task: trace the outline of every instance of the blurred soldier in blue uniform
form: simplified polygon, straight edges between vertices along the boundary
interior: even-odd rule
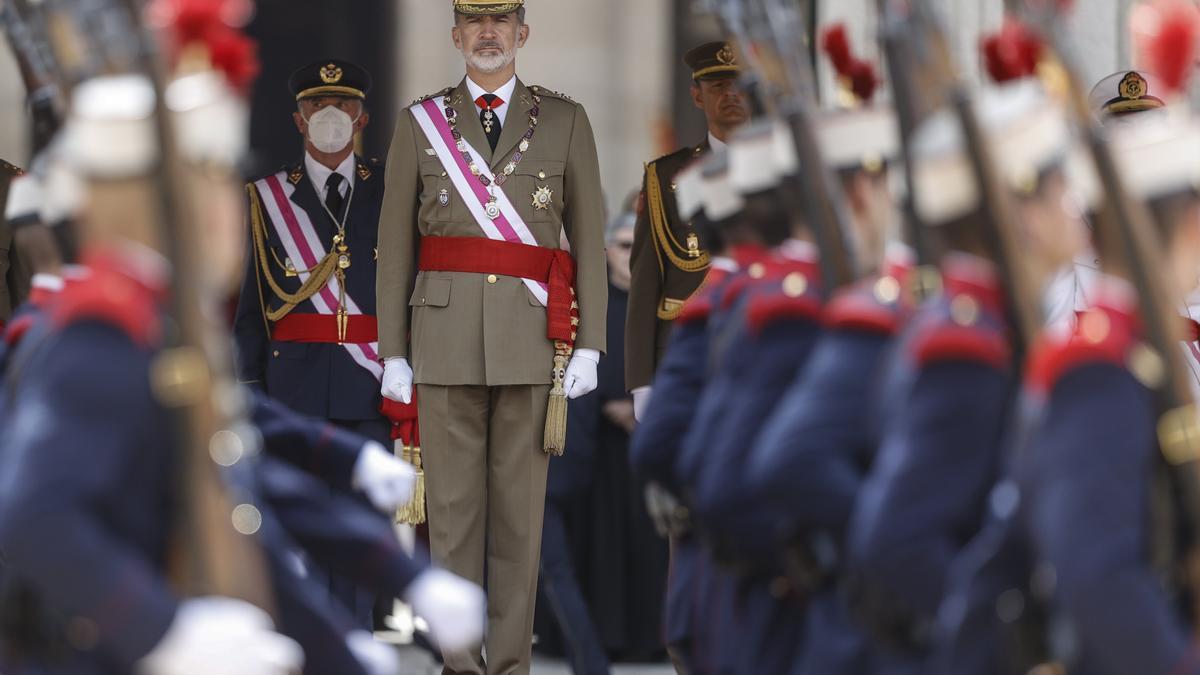
[[[259,387],[295,411],[330,421],[390,445],[390,423],[381,415],[379,385],[383,367],[378,362],[375,311],[376,241],[384,184],[383,165],[354,155],[354,138],[370,121],[365,102],[372,77],[358,65],[335,59],[325,59],[296,70],[287,83],[299,107],[293,118],[306,143],[302,159],[247,186],[250,196],[251,245],[234,325],[238,349],[239,379]]]
[[[885,261],[885,238],[896,217],[885,168],[897,149],[894,114],[884,107],[829,113],[819,121],[824,159],[838,172],[850,209],[860,267],[867,273],[863,280],[836,293],[822,315],[824,331],[806,364],[762,426],[744,470],[744,492],[756,499],[748,506],[761,516],[776,518],[775,542],[793,564],[813,580],[807,611],[803,653],[792,672],[822,674],[866,672],[865,639],[847,616],[837,584],[836,566],[853,504],[876,449],[871,412],[886,352],[908,312],[902,292],[908,282],[909,254],[901,244],[893,244]]]
[[[977,107],[992,148],[998,176],[1023,202],[1020,240],[1028,253],[1009,270],[997,270],[984,239],[979,200],[958,122],[947,110],[927,120],[914,136],[916,206],[924,222],[935,224],[948,251],[942,260],[943,293],[922,307],[910,324],[911,336],[899,368],[913,368],[909,390],[885,430],[875,463],[858,499],[848,535],[849,560],[857,606],[874,630],[915,671],[927,656],[931,627],[940,603],[951,562],[983,524],[987,497],[1002,468],[1002,438],[1012,415],[1015,398],[1008,303],[1001,289],[1001,275],[1031,275],[1033,288],[1044,289],[1078,249],[1080,237],[1056,248],[1046,239],[1072,226],[1063,206],[1066,187],[1061,168],[1070,138],[1064,117],[1033,82],[1017,82],[988,93]]]
[[[253,606],[228,598],[181,599],[169,580],[178,541],[197,533],[179,531],[179,457],[176,431],[153,378],[166,326],[160,311],[168,296],[169,263],[152,248],[159,243],[151,181],[142,179],[156,158],[109,145],[114,129],[150,134],[151,85],[135,76],[118,76],[91,81],[76,90],[69,156],[90,179],[87,221],[91,277],[75,284],[49,306],[42,340],[21,342],[30,352],[0,462],[0,481],[6,486],[0,508],[0,545],[5,553],[5,581],[19,580],[48,626],[41,644],[5,629],[5,672],[283,673],[296,671],[304,659],[310,672],[395,673],[395,656],[312,591],[295,564],[298,547],[377,591],[404,595],[424,613],[435,635],[455,644],[475,641],[482,629],[482,594],[470,585],[409,559],[399,548],[388,519],[329,489],[298,469],[314,470],[332,482],[354,483],[365,452],[362,439],[320,427],[262,399],[255,414],[270,451],[294,462],[294,467],[268,459],[258,463],[252,435],[229,431],[229,444],[213,444],[214,457],[230,465],[230,490],[240,501],[233,518],[245,534],[255,534],[266,548],[280,629],[304,644],[302,648],[274,632],[271,619]],[[190,108],[181,137],[184,156],[207,169],[188,171],[192,188],[217,202],[233,193],[233,182],[214,167],[231,165],[240,148],[208,113],[236,106],[221,79],[202,72],[180,80],[194,105],[200,93],[208,108]],[[231,278],[240,259],[232,232],[240,219],[206,215],[206,287]],[[228,391],[220,390],[228,407],[238,406]]]
[[[684,170],[677,178],[677,200],[682,218],[691,219],[713,261],[700,290],[688,301],[675,323],[670,342],[653,382],[658,393],[651,400],[631,439],[630,460],[637,477],[647,481],[647,508],[662,533],[671,537],[671,557],[664,617],[666,641],[679,672],[712,673],[711,661],[698,659],[694,649],[713,649],[716,645],[699,643],[693,603],[704,590],[696,576],[701,554],[700,544],[689,526],[687,509],[680,503],[681,485],[674,471],[684,438],[697,420],[697,405],[705,385],[705,371],[710,349],[710,319],[719,308],[722,295],[742,264],[751,265],[762,257],[757,247],[746,247],[747,235],[737,222],[741,203],[729,185],[727,158],[722,151]]]
[[[741,219],[761,248],[763,260],[733,281],[722,301],[727,308],[724,320],[716,327],[708,367],[709,382],[697,408],[698,421],[686,438],[677,468],[693,515],[710,548],[704,563],[719,562],[706,576],[715,587],[714,602],[698,611],[699,616],[728,616],[709,640],[721,643],[722,661],[737,672],[785,672],[799,643],[801,609],[774,560],[773,533],[775,522],[771,517],[753,517],[742,507],[754,498],[740,490],[750,440],[776,400],[803,363],[818,334],[821,302],[818,255],[806,231],[796,222],[783,193],[786,178],[797,170],[791,136],[781,127],[766,123],[741,130],[730,147],[731,180],[743,203]]]

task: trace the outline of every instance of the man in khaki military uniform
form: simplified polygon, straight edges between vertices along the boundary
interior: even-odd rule
[[[444,654],[448,673],[528,673],[548,460],[544,447],[549,393],[576,397],[594,389],[599,354],[605,347],[607,289],[602,198],[594,137],[584,108],[563,96],[518,80],[514,55],[530,35],[522,0],[454,0],[453,42],[465,55],[467,77],[455,87],[418,100],[399,119],[390,151],[379,233],[377,295],[381,359],[385,360],[383,395],[407,403],[415,386],[420,414],[432,554],[439,564],[469,580],[484,583],[485,559],[489,600],[486,667],[479,651]],[[570,243],[570,255],[558,249],[561,231]]]
[[[701,284],[709,265],[709,258],[690,223],[679,217],[674,197],[674,178],[682,169],[711,148],[722,148],[734,129],[748,119],[749,111],[744,97],[737,84],[740,68],[730,45],[723,42],[710,42],[692,49],[683,57],[693,76],[693,103],[705,113],[708,130],[707,138],[698,145],[688,146],[647,164],[639,206],[631,263],[632,277],[626,324],[626,388],[634,394],[635,413],[639,418],[649,396],[651,382],[668,340],[671,325],[686,301]]]

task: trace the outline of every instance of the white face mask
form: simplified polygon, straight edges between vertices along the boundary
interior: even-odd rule
[[[328,106],[312,114],[307,120],[308,128],[308,139],[319,151],[326,153],[335,153],[345,149],[352,141],[356,119],[352,119],[348,114],[335,106]]]

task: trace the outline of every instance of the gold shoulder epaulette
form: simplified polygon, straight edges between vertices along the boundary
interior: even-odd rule
[[[554,91],[538,85],[529,86],[530,91],[540,96],[548,96],[558,98],[574,104],[577,102],[575,100],[563,93]]]
[[[415,99],[410,105],[411,106],[422,103],[427,100],[444,96],[453,91],[456,87],[451,86],[444,89]]]

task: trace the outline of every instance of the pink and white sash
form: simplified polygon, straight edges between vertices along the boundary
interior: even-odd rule
[[[269,220],[283,244],[289,259],[294,260],[301,283],[305,282],[309,275],[305,270],[316,266],[325,256],[327,252],[320,240],[307,213],[302,209],[297,209],[290,199],[296,188],[287,179],[287,172],[280,172],[254,182]],[[378,342],[364,343],[346,343],[342,345],[357,364],[372,374],[376,380],[381,380],[383,369],[379,361]],[[331,275],[326,285],[309,299],[318,313],[335,316],[338,308],[339,286],[336,276]],[[361,315],[362,311],[348,293],[344,294],[346,313],[353,315]]]
[[[497,185],[486,161],[466,140],[455,141],[442,107],[431,99],[412,106],[409,110],[427,138],[454,186],[487,238],[535,246],[539,245],[529,228],[515,208],[502,187]],[[548,300],[548,287],[543,282],[523,278],[526,287],[544,307]],[[458,148],[469,153],[480,174],[492,182],[493,193],[470,173],[469,165]],[[485,208],[493,195],[501,215],[494,220],[488,217]]]

